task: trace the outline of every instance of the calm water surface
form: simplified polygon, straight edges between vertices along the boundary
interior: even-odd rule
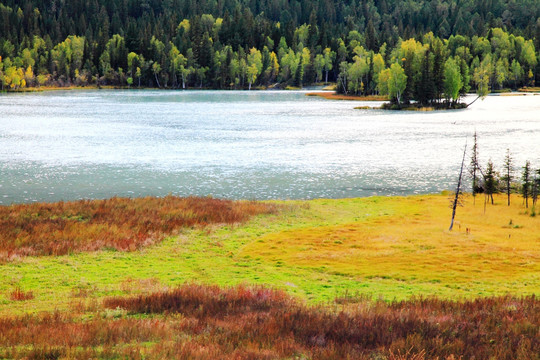
[[[463,148],[467,138],[470,148],[474,131],[478,131],[481,160],[485,162],[490,158],[500,167],[508,147],[521,167],[527,158],[536,166],[540,165],[540,96],[492,96],[477,102],[468,110],[423,113],[370,110],[354,110],[355,106],[381,104],[328,100],[305,96],[305,92],[189,91],[182,92],[102,90],[98,91],[63,91],[32,94],[0,94],[0,203],[66,200],[118,196],[166,195],[209,195],[228,198],[267,199],[342,197],[427,193],[453,188],[458,174]]]

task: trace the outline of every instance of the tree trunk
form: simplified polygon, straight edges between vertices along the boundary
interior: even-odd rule
[[[451,222],[449,229],[449,231],[451,231],[453,227],[456,210],[459,198],[461,183],[463,171],[464,163],[466,152],[467,145],[465,145],[461,167],[455,196],[453,204],[453,208]]]
[[[467,107],[471,106],[475,102],[481,97],[479,96],[478,95],[476,99],[475,99],[470,103],[465,107]]]
[[[507,194],[508,206],[510,206],[510,185],[511,187],[510,180],[510,169],[508,169],[507,176]]]

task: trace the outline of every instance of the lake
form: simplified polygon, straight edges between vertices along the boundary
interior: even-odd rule
[[[472,136],[476,129],[479,137],[479,155],[484,164],[491,158],[497,168],[501,168],[507,147],[512,151],[518,170],[528,158],[534,166],[540,166],[540,96],[490,96],[466,110],[427,112],[399,112],[376,110],[356,110],[355,106],[381,104],[355,101],[331,101],[316,97],[307,97],[303,91],[227,91],[79,90],[36,93],[0,94],[0,204],[120,196],[167,195],[197,195],[236,199],[297,199],[359,197],[375,195],[401,195],[438,192],[455,187],[465,143],[472,147]]]

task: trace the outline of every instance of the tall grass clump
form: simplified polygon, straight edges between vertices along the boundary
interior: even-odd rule
[[[508,296],[462,301],[454,301],[429,298],[387,303],[363,298],[346,306],[337,309],[330,306],[307,306],[281,291],[257,287],[240,286],[229,288],[188,284],[176,289],[139,296],[107,298],[94,316],[58,313],[0,318],[0,358],[81,358],[181,359],[271,359],[294,358],[318,359],[449,360],[467,359],[538,360],[540,352],[540,301],[534,296],[516,298]]]
[[[13,301],[23,301],[30,300],[34,298],[34,296],[33,292],[29,291],[23,291],[20,287],[16,287],[10,294],[10,299]]]
[[[162,198],[150,197],[131,199],[117,197],[105,200],[85,200],[70,202],[23,204],[0,206],[0,260],[7,260],[24,256],[49,255],[64,255],[72,252],[91,251],[107,248],[111,248],[120,251],[132,251],[159,241],[165,237],[174,234],[182,228],[224,223],[230,224],[245,221],[251,216],[264,213],[270,213],[276,210],[276,205],[251,201],[236,201],[194,197],[183,198],[172,196]]]

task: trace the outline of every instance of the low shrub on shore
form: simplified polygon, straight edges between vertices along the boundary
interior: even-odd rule
[[[223,223],[235,223],[245,221],[251,216],[263,213],[270,213],[276,210],[275,205],[251,201],[235,201],[193,197],[183,198],[172,196],[161,198],[150,197],[133,199],[125,198],[113,198],[105,200],[85,200],[70,202],[23,204],[0,206],[0,260],[8,260],[16,257],[42,255],[64,255],[72,252],[91,251],[107,248],[115,249],[119,251],[132,251],[151,244],[177,232],[181,228]]]
[[[538,359],[540,352],[540,301],[534,296],[520,298],[508,297],[495,297],[457,302],[432,298],[387,303],[362,299],[345,307],[334,308],[330,306],[309,307],[278,290],[243,286],[224,288],[189,284],[176,289],[142,296],[109,298],[90,320],[82,320],[76,316],[58,313],[18,317],[0,318],[0,357],[17,358],[116,358],[120,357],[153,359],[174,358],[205,359],[270,359],[289,358],[312,359],[363,359],[412,360],[433,359],[446,360],[469,359]]]

